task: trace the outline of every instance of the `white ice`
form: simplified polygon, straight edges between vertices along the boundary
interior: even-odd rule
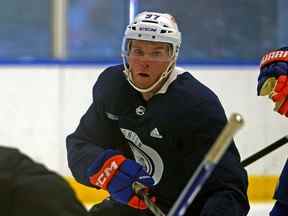
[[[249,216],[268,216],[270,211],[272,208],[274,203],[270,202],[272,203],[250,203],[250,211],[248,215]]]

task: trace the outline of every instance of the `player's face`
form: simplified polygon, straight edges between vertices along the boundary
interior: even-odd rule
[[[153,42],[137,40],[132,40],[131,45],[128,57],[128,62],[130,70],[132,74],[134,84],[140,88],[148,88],[154,84],[160,77],[162,73],[166,70],[171,60],[171,56],[169,54],[169,44],[160,42]]]

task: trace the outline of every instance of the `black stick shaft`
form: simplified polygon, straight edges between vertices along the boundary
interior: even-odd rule
[[[252,155],[245,159],[241,162],[242,166],[245,167],[253,163],[259,159],[265,156],[275,150],[282,146],[288,142],[288,135],[286,136],[285,136],[271,144],[258,152]]]

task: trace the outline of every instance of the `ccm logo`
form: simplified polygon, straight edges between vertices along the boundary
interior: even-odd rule
[[[97,178],[96,181],[96,185],[102,188],[105,185],[109,183],[107,181],[111,179],[111,178],[119,167],[117,163],[115,162],[117,161],[112,161],[110,165],[110,166],[104,168],[103,170]]]
[[[156,28],[144,27],[140,27],[139,30],[142,31],[146,31],[155,32],[158,30]]]
[[[126,159],[123,155],[116,155],[105,161],[100,170],[93,175],[89,177],[90,183],[103,189],[107,189],[109,183],[114,175],[116,174],[117,170],[119,167]]]

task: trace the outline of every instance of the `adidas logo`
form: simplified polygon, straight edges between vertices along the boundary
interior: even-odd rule
[[[155,128],[150,132],[150,136],[156,138],[162,139],[163,137],[159,132],[157,128]]]

